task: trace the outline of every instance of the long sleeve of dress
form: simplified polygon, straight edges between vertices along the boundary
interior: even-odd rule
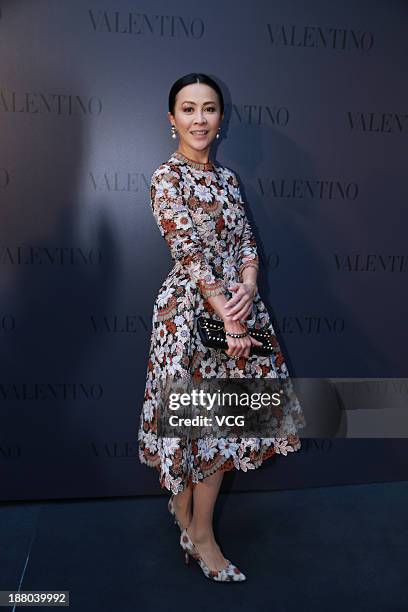
[[[252,229],[247,217],[243,201],[236,176],[234,174],[234,184],[237,190],[238,194],[239,205],[241,206],[244,214],[243,233],[242,231],[238,252],[238,258],[237,262],[240,280],[242,278],[242,272],[247,267],[255,267],[258,271],[259,267],[259,258],[257,248],[256,240],[253,234]]]
[[[152,211],[162,235],[168,243],[173,260],[180,262],[188,272],[191,278],[197,285],[204,298],[228,292],[224,280],[217,276],[210,262],[204,254],[205,249],[196,231],[188,208],[183,200],[182,189],[178,177],[169,172],[155,171],[151,180],[150,190]]]

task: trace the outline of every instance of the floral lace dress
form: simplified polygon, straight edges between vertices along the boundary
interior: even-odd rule
[[[174,264],[161,286],[153,307],[152,329],[147,367],[146,382],[138,435],[140,462],[158,470],[160,485],[177,494],[190,484],[195,485],[218,470],[228,471],[234,468],[246,472],[257,468],[267,459],[278,453],[285,455],[300,449],[301,445],[296,429],[305,425],[303,413],[299,403],[292,413],[292,427],[286,423],[292,433],[283,438],[219,438],[159,437],[157,428],[160,395],[165,379],[188,376],[197,381],[210,378],[249,377],[289,378],[289,373],[266,308],[257,291],[254,298],[252,312],[246,320],[247,325],[272,335],[274,347],[273,355],[263,356],[251,354],[249,358],[231,358],[224,351],[204,347],[197,332],[196,317],[201,315],[221,320],[208,301],[208,297],[223,293],[228,299],[235,294],[229,290],[230,285],[242,281],[241,273],[248,265],[258,267],[259,261],[256,244],[246,213],[235,173],[227,168],[212,162],[196,163],[176,150],[168,160],[160,165],[152,175],[150,190],[152,211],[162,235],[168,243]]]

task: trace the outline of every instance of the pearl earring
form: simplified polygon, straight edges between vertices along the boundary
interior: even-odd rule
[[[174,140],[176,137],[176,130],[174,125],[172,125],[171,128],[171,135]]]
[[[219,131],[220,133],[220,129],[219,127],[217,134],[216,133],[216,138],[219,138],[220,136]]]

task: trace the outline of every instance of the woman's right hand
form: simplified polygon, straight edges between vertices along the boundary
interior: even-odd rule
[[[236,358],[243,356],[245,358],[249,357],[252,345],[262,346],[262,342],[260,342],[248,334],[248,335],[241,338],[235,338],[227,335],[226,340],[229,347],[225,351],[228,356]],[[243,333],[247,331],[247,326],[238,321],[234,321],[228,317],[223,318],[224,324],[225,332],[238,333]]]

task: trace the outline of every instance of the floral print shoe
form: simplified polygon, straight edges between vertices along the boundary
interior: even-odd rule
[[[222,582],[245,581],[246,577],[231,561],[227,559],[227,564],[225,568],[217,571],[209,568],[201,557],[188,534],[186,528],[181,531],[180,544],[185,554],[185,559],[186,565],[189,561],[189,555],[197,561],[206,577],[212,580]]]

